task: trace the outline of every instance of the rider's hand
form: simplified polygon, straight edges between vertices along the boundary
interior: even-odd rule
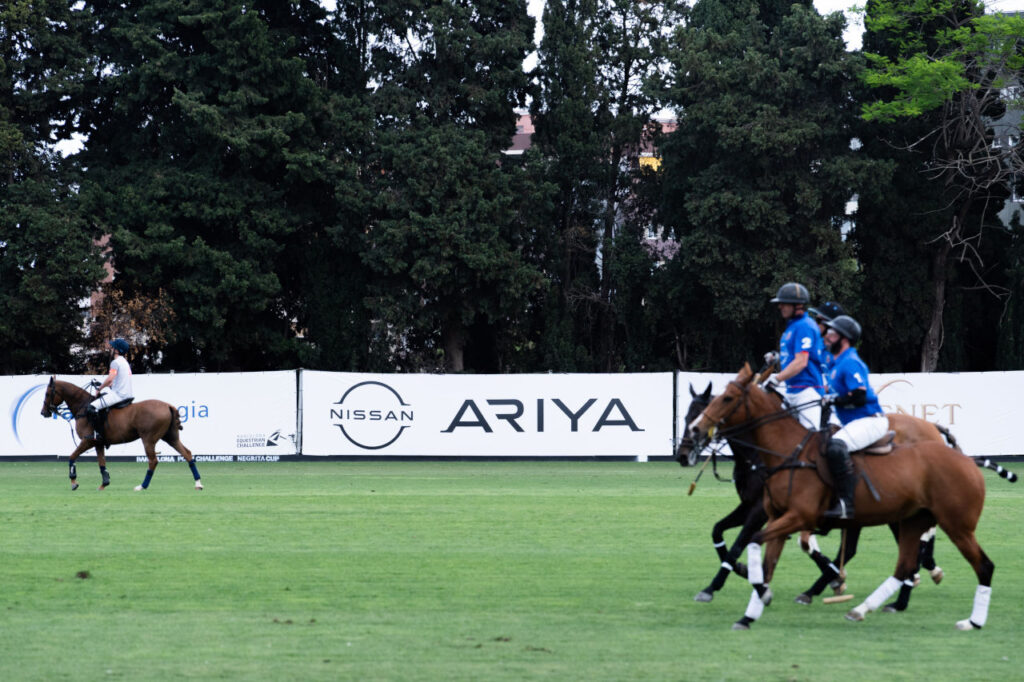
[[[763,383],[763,388],[766,390],[778,390],[782,383],[778,378],[777,373],[772,373]]]
[[[838,396],[835,394],[824,394],[821,399],[821,404],[823,407],[830,406],[834,404]]]

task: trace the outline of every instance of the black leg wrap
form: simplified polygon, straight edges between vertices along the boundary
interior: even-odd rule
[[[76,464],[73,460],[69,462],[69,478],[74,481],[77,477],[77,469]]]

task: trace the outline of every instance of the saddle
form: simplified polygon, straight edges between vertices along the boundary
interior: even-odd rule
[[[896,434],[894,430],[889,430],[884,436],[877,441],[866,448],[859,451],[860,453],[870,455],[883,455],[891,453],[894,447],[893,442]]]
[[[106,437],[105,430],[107,421],[110,411],[128,406],[133,402],[134,397],[123,400],[90,414],[87,412],[86,416],[94,429],[94,436],[102,445],[107,446],[111,444]]]

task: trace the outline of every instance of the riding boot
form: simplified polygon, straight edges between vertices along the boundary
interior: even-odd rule
[[[94,431],[94,441],[103,442],[103,436],[101,426],[101,417],[99,411],[92,404],[86,407],[86,417]]]
[[[826,450],[826,456],[830,472],[832,476],[837,499],[837,504],[824,513],[825,517],[845,520],[854,518],[854,492],[856,484],[856,479],[852,461],[846,444],[840,440],[830,440]]]

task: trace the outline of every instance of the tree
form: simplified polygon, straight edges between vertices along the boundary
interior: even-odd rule
[[[562,370],[581,369],[611,371],[622,368],[626,355],[643,364],[625,340],[637,330],[626,323],[642,294],[641,281],[649,279],[654,261],[648,257],[646,269],[631,259],[644,255],[640,245],[644,230],[652,224],[653,212],[637,198],[644,192],[639,185],[651,179],[637,165],[641,150],[658,133],[658,126],[652,119],[661,107],[652,84],[664,70],[668,35],[681,16],[682,2],[639,3],[622,0],[583,1],[546,2],[543,18],[545,30],[535,74],[539,88],[530,110],[536,129],[532,168],[558,189],[549,220],[557,229],[547,250],[545,265],[556,287],[546,306],[552,307],[550,335],[571,334],[573,343],[550,345],[554,349],[563,346],[568,353],[549,355],[547,366]],[[632,262],[618,268],[620,248]],[[619,297],[626,287],[635,295]]]
[[[120,286],[127,295],[154,298],[162,288],[173,301],[177,322],[165,351],[167,366],[183,369],[240,370],[297,366],[303,343],[300,338],[303,310],[298,291],[303,282],[296,269],[305,231],[324,230],[333,218],[334,177],[324,144],[325,99],[307,69],[307,61],[323,43],[325,10],[312,0],[289,3],[243,3],[238,0],[111,2],[101,0],[84,5],[96,21],[89,46],[94,56],[90,80],[81,102],[81,131],[89,138],[80,160],[89,170],[82,190],[92,219],[110,234]]]
[[[533,26],[523,2],[436,0],[415,11],[397,2],[385,16],[374,52],[374,76],[380,81],[373,98],[377,115],[374,186],[377,199],[367,237],[366,261],[373,271],[370,289],[377,322],[374,343],[380,357],[388,358],[392,369],[430,369],[465,370],[467,347],[493,344],[494,333],[519,314],[539,280],[538,273],[522,258],[518,189],[522,181],[520,167],[504,162],[501,152],[510,146],[515,127],[514,107],[524,105],[527,83],[521,64],[530,46]],[[494,367],[498,361],[492,357],[485,366]],[[473,357],[485,355],[471,348]]]
[[[74,189],[74,169],[53,150],[54,142],[64,137],[73,114],[68,110],[68,99],[78,86],[78,74],[85,60],[79,21],[81,15],[62,2],[11,3],[0,6],[0,345],[6,350],[0,357],[0,373],[11,373],[72,371],[82,365],[75,352],[83,337],[84,305],[90,292],[104,276],[101,257],[88,225],[79,216]]]
[[[769,333],[779,316],[766,302],[783,282],[793,280],[807,284],[815,301],[851,297],[859,285],[852,247],[842,238],[846,204],[873,169],[850,145],[855,117],[851,88],[860,65],[857,56],[846,51],[842,36],[844,20],[839,12],[823,18],[807,3],[701,0],[677,32],[668,93],[678,113],[679,127],[664,143],[665,173],[662,221],[674,231],[681,249],[668,267],[664,303],[672,312],[679,361],[693,368],[739,366],[753,350],[774,347],[779,336]]]
[[[992,278],[992,261],[984,259],[987,233],[1004,231],[995,219],[1014,177],[1024,172],[1024,162],[1017,147],[995,145],[992,121],[1006,111],[1001,90],[1024,69],[1024,18],[1005,15],[985,16],[983,3],[972,0],[948,0],[926,3],[903,0],[873,0],[868,3],[865,24],[878,51],[867,53],[871,67],[865,76],[867,84],[879,89],[877,98],[864,104],[863,115],[867,121],[889,122],[909,118],[927,121],[912,138],[896,137],[890,144],[922,155],[919,170],[941,189],[941,199],[931,208],[942,220],[924,239],[929,245],[930,313],[920,357],[920,370],[933,372],[939,365],[944,335],[944,316],[951,282],[958,278],[966,288],[982,288],[1005,300],[1012,293]]]

